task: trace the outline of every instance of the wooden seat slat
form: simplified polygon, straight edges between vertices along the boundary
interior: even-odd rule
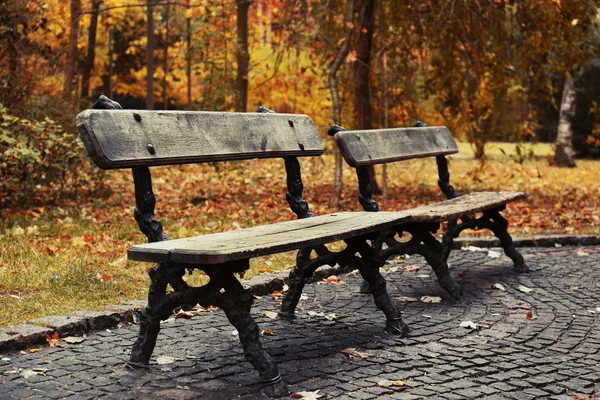
[[[445,127],[424,127],[342,131],[335,134],[336,143],[348,165],[354,167],[378,164],[418,158],[458,153],[458,148],[449,130]]]
[[[520,192],[512,192],[503,191],[499,192],[476,192],[430,205],[413,208],[403,211],[410,214],[412,222],[440,222],[455,219],[462,216],[492,209],[496,209],[505,205],[510,202],[524,198],[524,193]]]
[[[98,110],[85,110],[78,115],[76,121],[80,134],[93,161],[102,169],[112,169],[139,166],[151,166],[218,161],[240,160],[258,158],[315,156],[323,153],[324,146],[315,124],[309,116],[296,114],[203,112],[199,111]]]
[[[130,260],[182,264],[218,264],[230,261],[245,259],[309,247],[368,234],[400,224],[410,219],[409,214],[405,212],[382,212],[378,213],[362,212],[342,212],[332,214],[262,226],[254,227],[241,230],[167,241],[131,246],[127,252]]]

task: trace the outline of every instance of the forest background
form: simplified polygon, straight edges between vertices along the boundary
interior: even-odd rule
[[[8,310],[0,325],[40,314],[40,309],[64,310],[70,307],[98,307],[97,303],[144,296],[146,265],[127,262],[124,256],[127,246],[144,241],[133,220],[133,189],[128,171],[101,172],[89,162],[74,125],[75,115],[103,93],[128,108],[251,111],[261,104],[278,112],[305,113],[314,119],[327,145],[326,156],[305,166],[305,196],[316,212],[357,208],[355,178],[342,163],[325,131],[334,122],[352,130],[413,125],[418,119],[432,125],[447,125],[461,144],[463,156],[451,159],[452,182],[460,192],[482,189],[526,191],[527,200],[509,206],[507,213],[514,233],[526,235],[542,232],[596,233],[600,218],[598,167],[600,152],[600,59],[599,0],[216,0],[6,0],[0,4],[0,292]],[[206,233],[292,218],[284,197],[285,178],[278,163],[261,160],[259,164],[231,163],[222,168],[211,165],[185,166],[174,170],[156,169],[158,212],[171,238]],[[373,171],[386,209],[399,209],[442,199],[436,185],[435,166],[420,160]],[[265,260],[254,272],[289,266],[290,260]]]

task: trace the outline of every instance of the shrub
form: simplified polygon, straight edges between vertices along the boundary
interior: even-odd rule
[[[0,102],[0,153],[2,157],[0,163],[0,205],[9,205],[29,203],[36,197],[38,201],[45,195],[55,199],[62,192],[66,182],[78,184],[87,177],[81,170],[87,163],[84,158],[84,147],[78,135],[65,132],[60,124],[49,118],[42,121],[30,120],[12,115]]]

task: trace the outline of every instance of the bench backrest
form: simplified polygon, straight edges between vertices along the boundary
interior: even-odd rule
[[[261,158],[314,156],[321,155],[324,150],[324,144],[312,119],[306,115],[265,113],[239,113],[188,111],[105,110],[87,110],[80,113],[76,120],[78,128],[87,150],[92,159],[101,169],[113,169],[138,166],[152,166]]]
[[[376,129],[372,130],[342,131],[337,132],[334,137],[337,145],[347,163],[353,167],[365,166],[417,158],[450,155],[458,152],[458,147],[447,127],[415,127],[412,128]]]
[[[416,126],[411,128],[376,129],[370,130],[347,131],[342,127],[335,125],[331,127],[328,133],[335,138],[336,144],[347,163],[356,169],[359,187],[359,202],[365,211],[379,211],[378,203],[372,198],[372,186],[367,167],[372,165],[425,157],[435,157],[438,169],[438,185],[448,199],[459,196],[449,182],[449,174],[445,155],[458,153],[458,147],[447,127],[431,127],[419,121]]]

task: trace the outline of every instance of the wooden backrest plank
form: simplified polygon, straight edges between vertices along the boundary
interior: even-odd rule
[[[342,131],[335,134],[335,141],[345,160],[350,166],[355,167],[385,163],[410,159],[452,154],[458,153],[458,147],[447,127],[416,127],[414,128],[399,128],[370,130]]]
[[[113,169],[138,166],[151,166],[278,157],[290,156],[295,157],[321,155],[324,150],[323,142],[312,119],[305,115],[291,114],[171,111],[123,110],[86,110],[77,115],[77,126],[90,156],[97,165],[104,169]]]

